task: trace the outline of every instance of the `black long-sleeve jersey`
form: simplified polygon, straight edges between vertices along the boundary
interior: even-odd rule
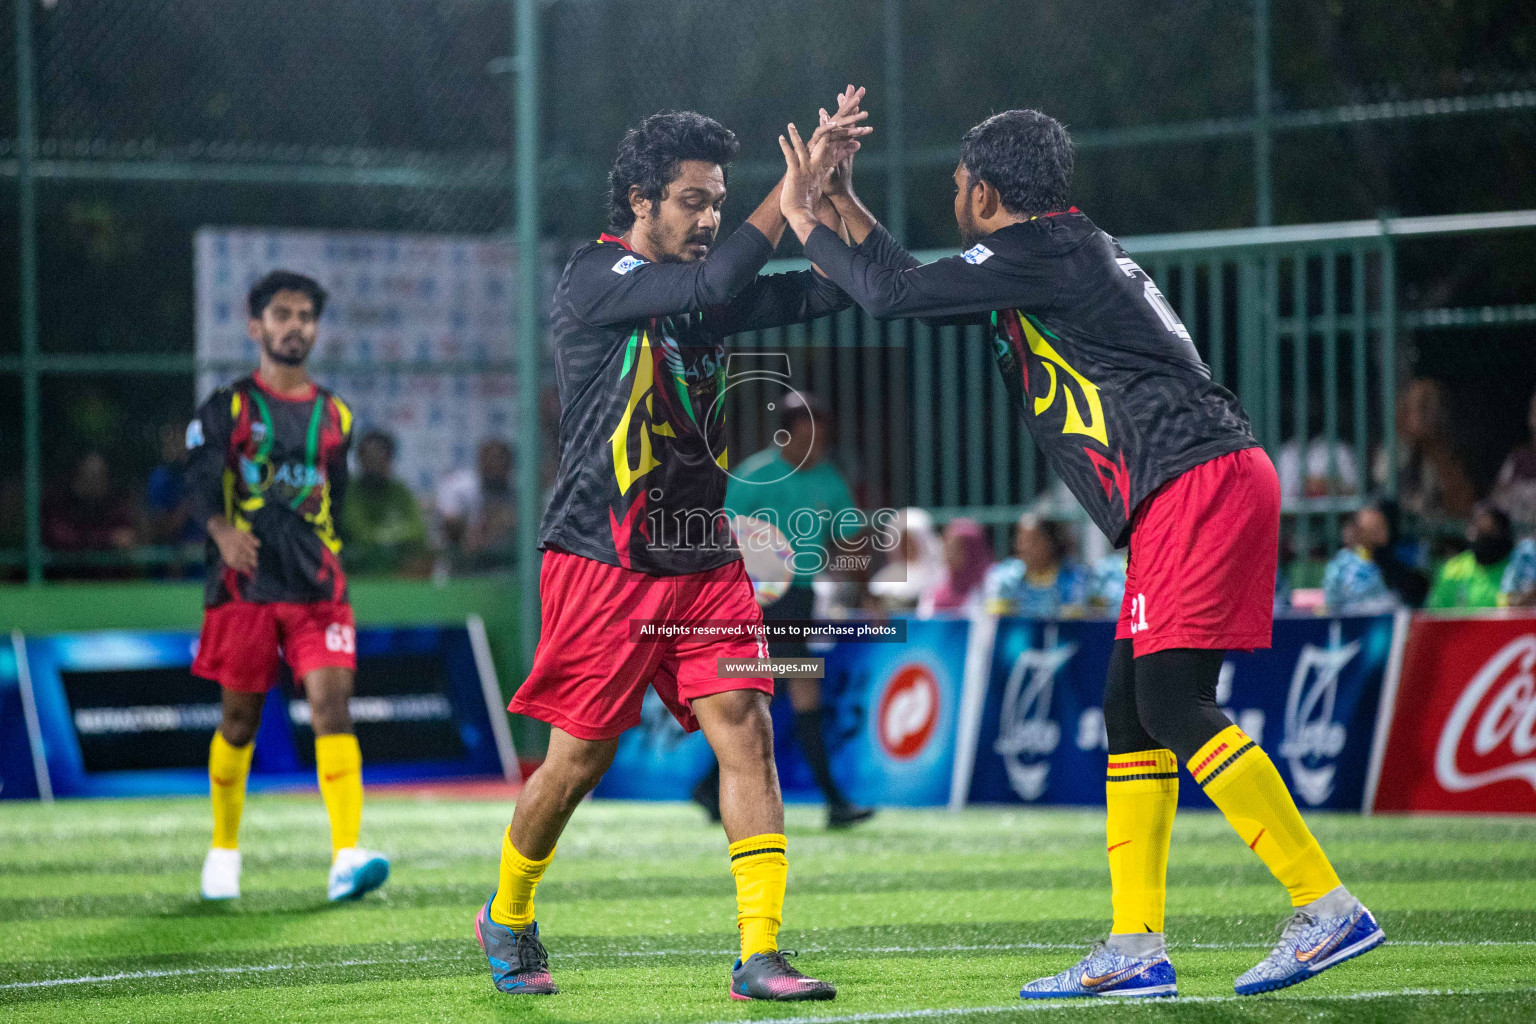
[[[804,321],[847,307],[851,301],[835,285],[813,272],[757,276],[773,250],[763,233],[746,223],[703,262],[652,264],[628,248],[622,239],[607,234],[577,250],[568,263],[553,297],[551,323],[561,412],[559,473],[541,526],[540,545],[653,575],[676,575],[712,569],[740,558],[722,510],[727,479],[723,404],[727,370],[724,338],[732,334]]]
[[[279,395],[252,374],[218,390],[199,408],[188,430],[188,490],[192,513],[199,523],[219,514],[260,540],[257,570],[249,576],[226,567],[213,540],[208,540],[205,606],[213,607],[235,599],[256,603],[346,601],[348,592],[334,523],[347,486],[347,452],[351,441],[353,413],[329,390],[314,385],[308,395],[296,398]]]
[[[1131,517],[1139,504],[1162,484],[1198,464],[1230,452],[1258,446],[1236,396],[1212,380],[1187,331],[1147,273],[1113,239],[1075,209],[1003,227],[963,254],[921,266],[878,225],[859,246],[850,248],[835,234],[818,227],[806,241],[806,255],[875,317],[960,318],[991,323],[996,362],[1021,417],[1053,468],[1116,547],[1127,544]]]

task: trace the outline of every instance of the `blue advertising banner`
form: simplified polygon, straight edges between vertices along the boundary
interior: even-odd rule
[[[1222,666],[1217,699],[1229,716],[1266,749],[1302,807],[1361,809],[1379,701],[1392,643],[1394,618],[1387,616],[1276,619],[1271,650],[1230,654]],[[968,799],[972,802],[1102,804],[1107,755],[1101,697],[1114,635],[1113,621],[1044,621],[1004,619],[998,621],[985,687]],[[1211,806],[1198,787],[1187,782],[1180,787],[1180,805]]]
[[[934,806],[948,803],[953,772],[960,704],[970,625],[966,620],[913,620],[908,623],[906,644],[868,643],[839,644],[827,657],[823,691],[826,705],[832,709],[828,750],[834,776],[855,802],[879,806]]]
[[[10,638],[0,638],[0,799],[36,799],[40,794],[32,753],[32,745],[27,726],[17,662]]]
[[[954,765],[956,732],[969,626],[964,620],[909,621],[906,643],[838,643],[819,655],[825,658],[822,698],[829,756],[834,777],[853,801],[876,805],[943,805],[948,799]],[[646,693],[641,724],[622,736],[614,763],[594,793],[600,798],[683,800],[709,767],[713,756],[701,734],[686,735],[653,691]],[[809,769],[795,744],[791,710],[787,700],[778,700],[773,707],[776,754],[783,791],[787,800],[819,800]]]
[[[713,754],[701,731],[687,734],[654,691],[648,688],[644,696],[641,724],[622,734],[613,762],[594,792],[596,798],[659,800],[687,799],[693,787],[706,774],[713,763]]]
[[[197,634],[182,632],[105,631],[26,638],[21,648],[33,686],[47,767],[56,795],[99,796],[205,792],[208,742],[222,715],[217,685],[190,675]],[[369,783],[502,773],[503,766],[470,633],[464,627],[363,628],[357,631],[358,684],[350,705]],[[269,695],[258,732],[251,777],[251,788],[313,784],[314,755],[308,703],[288,686],[278,686]],[[0,768],[17,782],[0,790],[0,797],[36,796],[36,782],[8,754]],[[15,728],[9,680],[0,682],[0,737],[9,740]],[[14,654],[0,677],[18,675]]]

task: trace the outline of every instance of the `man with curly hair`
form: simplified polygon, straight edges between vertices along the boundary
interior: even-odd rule
[[[554,293],[551,323],[561,407],[559,472],[541,529],[541,635],[532,671],[509,707],[552,726],[547,758],[524,787],[503,840],[498,888],[474,922],[499,991],[520,995],[556,992],[534,915],[534,891],[576,806],[611,765],[621,733],[638,723],[649,686],[688,732],[702,729],[721,765],[720,805],[736,887],[741,950],[729,986],[732,999],[832,999],[834,987],[791,968],[776,947],[787,874],[786,843],[768,707],[772,679],[721,676],[721,660],[763,658],[762,618],[723,509],[727,478],[723,419],[716,405],[724,391],[726,336],[809,320],[848,306],[849,298],[817,271],[758,277],[785,229],[777,185],[733,235],[716,245],[736,136],[715,121],[694,112],[662,112],[625,134],[611,171],[609,229],[573,254]],[[652,640],[632,635],[632,624],[658,621],[736,623],[736,635]],[[812,139],[812,146],[850,155],[864,132],[852,104]],[[820,211],[835,232],[843,228],[829,201]]]

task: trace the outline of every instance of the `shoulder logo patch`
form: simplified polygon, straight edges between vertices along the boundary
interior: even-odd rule
[[[185,436],[185,443],[188,450],[196,449],[204,444],[205,440],[204,430],[201,420],[194,418],[188,423]]]
[[[982,244],[978,244],[973,247],[962,254],[962,258],[974,265],[978,265],[984,262],[995,254],[989,248]]]
[[[612,268],[613,272],[622,276],[628,273],[637,267],[645,264],[646,260],[634,255],[626,255],[615,264]]]

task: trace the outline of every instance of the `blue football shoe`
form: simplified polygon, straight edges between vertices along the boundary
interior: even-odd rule
[[[337,851],[329,874],[327,890],[328,899],[332,901],[355,900],[380,887],[387,881],[390,870],[389,861],[381,854],[358,847],[350,847]]]
[[[1281,938],[1267,957],[1236,980],[1234,987],[1237,994],[1244,995],[1266,992],[1298,984],[1336,965],[1373,949],[1384,941],[1384,933],[1371,914],[1358,900],[1340,888],[1295,913],[1281,925]]]
[[[1177,986],[1174,968],[1166,957],[1140,958],[1119,953],[1105,942],[1095,942],[1088,954],[1079,963],[1055,976],[1037,979],[1025,985],[1019,994],[1023,999],[1041,999],[1085,997],[1142,997],[1177,996]]]
[[[476,915],[474,924],[476,936],[488,959],[494,985],[498,991],[509,994],[551,995],[559,993],[548,969],[548,955],[538,938],[537,922],[520,932],[495,922],[489,916],[494,893]]]

